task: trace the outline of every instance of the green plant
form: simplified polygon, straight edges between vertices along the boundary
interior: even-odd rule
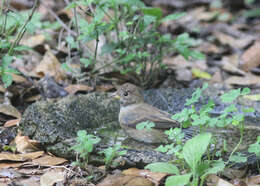
[[[257,139],[257,141],[253,144],[250,145],[248,151],[248,152],[256,154],[256,156],[260,157],[260,136],[258,136]]]
[[[150,164],[144,168],[149,169],[152,171],[159,172],[164,172],[172,174],[176,174],[167,178],[165,184],[167,186],[174,185],[179,186],[189,184],[192,177],[191,185],[195,186],[199,184],[199,180],[201,177],[201,186],[203,183],[203,181],[208,174],[216,173],[224,169],[225,165],[222,160],[214,161],[202,160],[202,156],[206,151],[211,139],[211,133],[202,133],[189,140],[185,143],[182,150],[181,155],[185,161],[189,168],[190,172],[186,173],[187,174],[180,175],[180,171],[177,167],[170,163],[159,162]]]
[[[32,18],[37,6],[38,1],[35,1],[34,6],[31,12],[27,17],[25,20],[23,14],[20,14],[11,12],[7,9],[5,9],[5,5],[6,1],[4,0],[3,0],[1,6],[1,10],[0,23],[1,21],[0,29],[0,33],[1,37],[0,42],[0,55],[1,59],[0,72],[1,78],[6,88],[8,86],[12,83],[12,74],[14,73],[18,73],[18,71],[10,67],[11,62],[12,63],[14,56],[14,52],[20,51],[23,50],[28,50],[28,47],[20,46],[19,43],[21,40],[25,32],[28,27],[29,23]],[[14,39],[13,43],[11,40]],[[14,33],[16,33],[15,37]]]
[[[67,41],[71,48],[78,48],[80,42],[86,42],[95,41],[94,51],[88,50],[88,53],[79,60],[86,66],[92,65],[93,69],[89,75],[98,74],[101,69],[112,68],[119,71],[123,74],[133,75],[134,79],[144,87],[152,83],[158,75],[161,69],[165,67],[162,62],[162,58],[167,54],[173,51],[177,51],[187,59],[191,57],[202,59],[204,55],[188,48],[195,45],[194,40],[189,37],[188,33],[184,33],[172,39],[169,34],[160,34],[158,30],[160,24],[165,21],[178,19],[186,14],[184,13],[178,13],[169,15],[164,17],[161,9],[157,8],[151,8],[147,7],[139,0],[94,0],[88,1],[82,0],[78,0],[69,4],[67,8],[74,8],[78,6],[84,6],[91,7],[89,14],[92,18],[91,21],[87,21],[75,13],[74,23],[78,31],[77,37],[68,36]],[[105,36],[105,42],[100,46],[100,39]],[[107,62],[101,65],[103,60]],[[97,50],[101,47],[101,51]],[[113,59],[108,61],[108,59]]]
[[[116,144],[112,147],[109,147],[98,153],[104,154],[105,156],[105,165],[106,169],[110,169],[109,168],[114,165],[112,165],[113,161],[116,157],[121,156],[126,154],[126,151],[124,150],[119,150],[123,147],[120,146],[122,145]]]
[[[244,118],[246,113],[254,112],[254,108],[243,108],[241,112],[237,113],[238,107],[233,103],[239,96],[243,96],[250,93],[250,89],[246,88],[242,89],[237,89],[231,90],[220,97],[222,102],[227,104],[227,106],[219,116],[213,116],[209,113],[214,107],[215,105],[213,101],[209,100],[207,104],[202,106],[200,109],[196,109],[195,105],[201,97],[203,92],[209,85],[204,84],[202,88],[199,88],[194,91],[191,98],[186,100],[186,106],[189,108],[184,108],[181,112],[174,115],[172,117],[180,122],[184,128],[192,127],[193,131],[197,125],[199,134],[188,141],[183,145],[184,132],[179,128],[171,129],[164,132],[173,143],[165,145],[160,145],[156,150],[169,154],[173,154],[178,159],[173,161],[183,168],[188,168],[189,172],[183,175],[179,174],[179,169],[172,163],[165,163],[159,162],[148,165],[146,168],[158,172],[166,172],[171,174],[175,174],[175,176],[168,177],[166,181],[166,185],[198,185],[198,184],[202,185],[207,175],[220,172],[231,162],[246,162],[248,158],[239,153],[235,153],[242,142],[244,131]],[[214,160],[212,157],[217,157],[221,156],[221,151],[212,150],[208,148],[209,144],[213,144],[216,148],[218,141],[212,137],[212,133],[206,133],[210,127],[227,127],[228,125],[232,125],[240,129],[240,139],[237,144],[231,152],[227,161],[225,163],[222,159]],[[258,141],[250,146],[249,151],[250,152],[258,153],[257,149],[259,146],[260,137]],[[207,150],[207,159],[201,157]],[[211,158],[210,153],[216,153],[217,154],[212,154]]]
[[[1,8],[0,13],[0,54],[0,73],[1,79],[5,87],[8,87],[12,82],[12,73],[18,74],[19,72],[10,66],[15,57],[18,58],[20,57],[19,54],[22,51],[30,50],[30,48],[26,46],[20,44],[20,42],[26,32],[29,34],[34,34],[37,28],[48,28],[53,27],[57,28],[57,23],[50,23],[46,21],[41,21],[41,16],[39,13],[35,12],[38,4],[39,0],[34,1],[33,7],[31,11],[23,11],[19,12],[11,11],[5,6],[8,1],[6,0],[2,0]]]
[[[95,144],[99,143],[101,139],[100,138],[95,136],[91,134],[86,134],[88,133],[84,130],[81,130],[77,132],[77,136],[76,141],[77,139],[77,144],[76,144],[70,148],[70,149],[75,151],[79,156],[79,158],[77,157],[76,163],[75,161],[74,163],[75,165],[79,165],[80,167],[84,167],[84,165],[88,163],[89,156],[90,154],[93,150]],[[79,159],[80,157],[81,159],[80,161]]]

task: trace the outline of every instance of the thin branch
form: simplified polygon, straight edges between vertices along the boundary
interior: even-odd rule
[[[43,0],[40,0],[40,1],[42,4],[53,17],[59,22],[64,29],[72,35],[75,36],[77,36],[77,33],[72,30],[58,17],[54,11],[45,4]]]
[[[35,0],[34,3],[32,10],[29,16],[19,32],[16,37],[14,42],[12,44],[8,52],[9,55],[12,55],[14,48],[18,45],[26,30],[26,27],[27,25],[31,20],[35,11],[36,11],[39,0]]]

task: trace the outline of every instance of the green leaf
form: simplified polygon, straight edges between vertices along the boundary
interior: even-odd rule
[[[245,12],[244,15],[246,18],[256,17],[260,17],[260,8],[254,8],[256,9],[252,9],[250,10]]]
[[[197,165],[201,159],[206,150],[211,138],[211,134],[209,133],[203,133],[194,137],[186,142],[183,148],[183,156],[185,160],[192,170],[195,171]]]
[[[190,55],[193,59],[204,60],[206,58],[204,54],[200,52],[193,50],[190,51]]]
[[[136,129],[139,130],[144,130],[142,129],[150,130],[152,130],[150,129],[156,125],[154,123],[149,121],[144,121],[146,122],[142,122],[136,125]]]
[[[220,99],[221,97],[222,102],[226,103],[230,103],[234,101],[236,99],[238,98],[236,97],[240,96],[240,93],[241,89],[233,89],[228,92],[222,95],[221,95]]]
[[[190,178],[192,174],[190,172],[189,174],[179,175],[171,176],[166,179],[165,186],[183,186],[189,183],[190,182]]]
[[[210,80],[212,77],[209,73],[206,72],[199,69],[193,68],[192,70],[192,74],[196,77],[198,78]]]
[[[83,63],[86,68],[91,64],[92,64],[92,61],[90,59],[84,58],[80,58],[80,62]]]
[[[247,162],[247,157],[243,156],[241,153],[237,153],[237,155],[232,155],[229,160],[233,162],[239,163],[243,163]]]
[[[11,74],[4,72],[3,71],[1,78],[2,76],[2,80],[4,84],[5,89],[6,88],[12,84],[12,81],[13,79]]]
[[[250,108],[242,108],[242,111],[245,113],[251,113],[255,112],[255,109],[252,107],[248,107]]]
[[[101,55],[113,52],[117,46],[117,44],[112,42],[113,43],[107,43],[102,46],[101,51]]]
[[[33,49],[27,46],[21,45],[22,46],[18,46],[13,49],[16,51],[26,51],[31,50]]]
[[[160,8],[152,7],[154,8],[148,7],[144,7],[146,8],[142,8],[141,10],[144,15],[149,15],[155,17],[156,17],[157,20],[161,19],[161,18],[163,14],[161,9]]]
[[[243,88],[241,92],[241,95],[245,95],[250,94],[251,90],[250,88]]]
[[[177,13],[171,14],[165,17],[161,20],[163,22],[172,20],[176,20],[186,15],[186,13],[182,12],[181,13]]]
[[[157,172],[166,173],[179,175],[179,169],[174,165],[169,163],[163,162],[155,162],[157,163],[152,163],[147,165],[146,167],[145,165],[145,169],[148,169],[152,171],[153,172]]]
[[[256,156],[260,157],[260,143],[259,145],[260,141],[260,137],[259,139],[260,136],[258,136],[258,139],[256,143],[249,145],[248,152],[251,153],[255,153],[256,155]]]
[[[69,3],[65,8],[65,9],[69,9],[77,7],[77,2],[71,2],[73,3]]]
[[[208,168],[205,172],[201,177],[202,183],[203,181],[206,177],[207,175],[212,174],[217,174],[219,172],[223,171],[225,167],[225,162],[223,160],[219,160],[217,161],[211,165],[213,167]]]

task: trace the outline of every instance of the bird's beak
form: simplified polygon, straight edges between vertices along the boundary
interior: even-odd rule
[[[118,92],[115,92],[113,93],[109,96],[115,99],[120,99],[121,97],[116,93]]]

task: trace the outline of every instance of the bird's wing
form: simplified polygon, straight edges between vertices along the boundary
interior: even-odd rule
[[[129,127],[133,127],[135,128],[137,124],[142,122],[149,121],[156,123],[154,128],[161,129],[168,129],[172,127],[179,127],[180,125],[178,122],[172,119],[171,118],[171,114],[168,113],[158,109],[150,105],[146,104],[139,104],[138,106],[134,107],[132,107],[126,111],[121,113],[120,122],[120,123],[128,126]]]

